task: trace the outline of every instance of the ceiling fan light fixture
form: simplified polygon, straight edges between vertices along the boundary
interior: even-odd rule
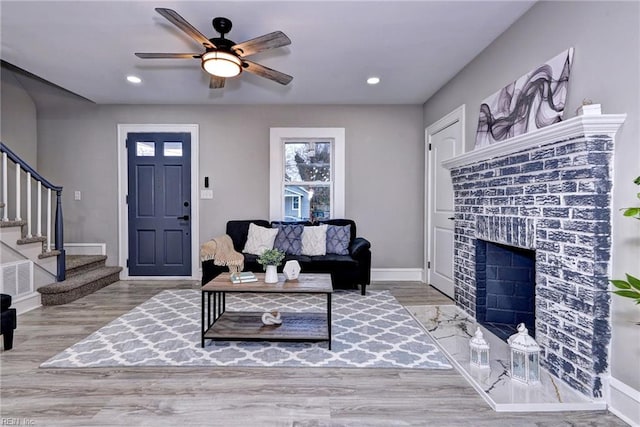
[[[242,70],[242,64],[240,59],[236,56],[227,52],[215,51],[211,51],[202,55],[202,68],[208,73],[215,76],[224,78],[238,76]]]

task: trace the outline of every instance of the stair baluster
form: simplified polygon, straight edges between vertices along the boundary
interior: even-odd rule
[[[46,239],[45,252],[52,252],[51,238],[52,214],[52,205],[51,194],[52,190],[56,192],[55,235],[55,250],[59,252],[57,256],[57,268],[56,281],[65,281],[65,258],[63,224],[62,203],[62,187],[53,185],[20,158],[4,144],[0,142],[0,151],[2,155],[2,221],[9,221],[8,186],[8,159],[15,165],[15,203],[13,207],[15,214],[15,221],[22,221],[22,175],[20,171],[24,170],[26,174],[26,219],[26,230],[25,239],[33,238],[32,221],[32,189],[33,181],[37,182],[37,216],[36,220],[37,228],[36,237],[42,237],[42,185],[47,189]]]

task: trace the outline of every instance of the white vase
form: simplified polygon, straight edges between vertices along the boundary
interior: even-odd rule
[[[264,281],[266,282],[264,283],[277,283],[278,281],[277,267],[274,265],[267,265],[266,270],[265,277]]]

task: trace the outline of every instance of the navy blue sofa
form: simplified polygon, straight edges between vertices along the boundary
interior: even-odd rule
[[[370,284],[371,258],[371,243],[363,237],[357,237],[355,221],[348,219],[332,219],[312,223],[296,223],[310,226],[324,224],[341,226],[350,225],[349,255],[328,254],[319,256],[293,255],[287,254],[282,264],[278,268],[281,273],[285,261],[296,260],[300,263],[302,273],[330,273],[334,289],[354,289],[360,286],[361,294],[365,296],[366,286]],[[284,222],[271,222],[264,220],[233,220],[227,222],[226,233],[231,237],[236,251],[241,252],[246,244],[250,223],[269,228]],[[205,284],[223,272],[229,271],[227,267],[216,266],[212,260],[202,261],[202,284]],[[245,259],[243,271],[262,272],[264,267],[257,262],[257,255],[243,253]]]

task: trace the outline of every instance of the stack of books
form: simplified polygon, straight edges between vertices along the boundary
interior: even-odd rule
[[[257,281],[257,277],[251,272],[241,272],[237,273],[232,273],[230,276],[231,282],[235,284],[244,283],[255,282]]]

